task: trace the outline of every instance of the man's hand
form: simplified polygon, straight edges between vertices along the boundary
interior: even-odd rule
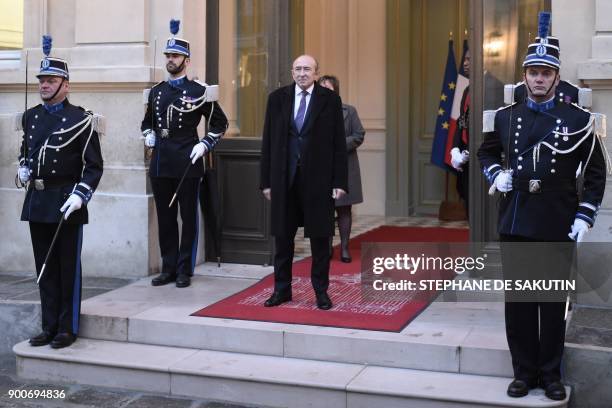
[[[64,217],[64,219],[68,219],[69,215],[73,212],[80,209],[82,207],[83,201],[79,196],[75,194],[71,194],[61,208],[60,207],[60,212],[64,212],[66,210]]]
[[[511,191],[513,189],[512,184],[512,178],[513,170],[504,170],[497,175],[494,181],[494,184],[497,190],[504,193]]]
[[[18,170],[18,174],[19,180],[22,184],[24,184],[28,182],[30,178],[30,170],[28,167],[24,166],[19,166]]]
[[[199,142],[194,146],[190,155],[190,159],[192,159],[192,164],[196,164],[194,163],[205,155],[208,149],[205,144],[201,142]]]
[[[262,190],[262,192],[265,198],[269,201],[271,200],[271,188],[266,188]]]
[[[469,161],[469,153],[466,149],[462,152],[460,152],[459,148],[455,147],[450,151],[451,155],[451,163],[452,167],[456,169],[458,171],[463,171],[462,166]]]
[[[341,198],[345,195],[346,195],[346,191],[342,189],[338,188],[334,188],[332,191],[332,198],[337,200]]]
[[[589,231],[590,227],[588,223],[580,218],[576,218],[571,228],[571,232],[568,234],[569,238],[577,242],[582,242],[585,234]]]
[[[151,148],[155,147],[156,141],[156,135],[154,131],[149,129],[144,131],[143,134],[145,138],[144,141],[144,145],[149,148]]]

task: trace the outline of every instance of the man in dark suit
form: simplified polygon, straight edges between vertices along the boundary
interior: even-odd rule
[[[274,292],[264,305],[269,308],[291,300],[292,264],[294,252],[294,241],[298,226],[304,226],[304,235],[310,238],[312,257],[311,281],[315,292],[317,306],[325,311],[333,306],[328,294],[330,253],[329,248],[329,238],[334,234],[334,199],[342,197],[347,192],[347,162],[342,105],[340,97],[332,91],[317,84],[318,64],[314,58],[308,55],[302,55],[293,62],[292,73],[295,83],[272,92],[268,99],[263,136],[260,186],[265,197],[271,201],[271,231],[275,239],[274,271],[275,275]]]
[[[504,193],[500,201],[498,228],[501,242],[503,274],[509,276],[533,279],[548,273],[548,279],[569,279],[575,245],[573,241],[580,242],[594,223],[605,190],[606,168],[603,152],[593,116],[575,104],[570,104],[556,97],[559,83],[559,49],[545,40],[549,24],[544,22],[540,41],[530,45],[523,65],[527,95],[524,100],[485,115],[485,138],[477,154],[484,173],[492,188]],[[549,301],[553,291],[535,296],[506,294],[505,315],[506,333],[514,370],[514,379],[508,387],[507,394],[512,397],[523,397],[533,388],[540,386],[544,388],[546,396],[554,400],[565,400],[566,392],[561,380],[561,364],[564,347],[566,294]],[[533,247],[551,249],[531,256],[525,254]],[[583,181],[581,188],[577,188],[577,168]]]
[[[81,253],[83,234],[83,225],[88,223],[88,204],[102,176],[103,162],[97,128],[100,117],[68,102],[69,80],[68,65],[64,59],[48,57],[51,47],[51,37],[45,36],[43,40],[43,50],[46,56],[42,60],[38,76],[40,97],[44,103],[27,110],[22,116],[21,125],[23,136],[19,161],[18,180],[27,190],[20,220],[29,222],[36,268],[39,279],[42,319],[42,332],[28,341],[33,346],[43,346],[49,344],[53,348],[69,347],[76,339],[79,328],[81,293]],[[61,216],[65,219],[59,230],[53,249],[42,273],[42,267],[55,236]]]
[[[171,78],[155,85],[147,95],[147,110],[141,125],[145,146],[153,149],[149,172],[157,212],[159,231],[159,242],[162,259],[162,273],[151,281],[153,286],[159,286],[174,282],[178,288],[188,287],[195,267],[198,237],[198,201],[200,181],[204,174],[203,155],[213,149],[224,133],[228,123],[225,115],[216,101],[215,87],[211,87],[200,81],[188,79],[186,74],[190,61],[190,47],[188,41],[174,36],[168,39],[164,53],[166,57],[166,68]],[[208,134],[199,140],[197,128],[203,115],[208,121]],[[179,22],[173,19],[170,24],[172,35],[179,31]],[[177,219],[178,207],[182,221],[180,242]],[[189,165],[185,179],[179,188],[180,179]],[[175,191],[177,195],[174,204],[169,206]]]

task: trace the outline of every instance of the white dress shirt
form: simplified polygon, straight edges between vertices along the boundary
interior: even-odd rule
[[[296,83],[295,88],[294,113],[294,120],[297,115],[302,96],[301,93],[303,91]],[[308,111],[308,109],[309,103],[311,98],[314,87],[314,82],[306,91],[308,93],[305,97],[306,99],[306,103],[305,116]]]

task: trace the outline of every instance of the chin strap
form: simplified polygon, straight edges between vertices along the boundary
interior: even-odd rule
[[[44,101],[49,101],[54,99],[57,95],[63,84],[65,80],[65,79],[63,76],[60,84],[55,92],[51,97]]]

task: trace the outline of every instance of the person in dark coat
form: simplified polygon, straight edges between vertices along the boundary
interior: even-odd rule
[[[292,299],[291,285],[295,235],[299,226],[304,226],[304,235],[310,238],[312,257],[311,278],[316,297],[317,306],[325,311],[333,306],[328,294],[330,254],[329,249],[329,238],[334,234],[334,199],[342,198],[348,189],[346,144],[341,98],[335,93],[317,84],[318,64],[312,56],[302,55],[295,60],[292,67],[292,73],[295,83],[278,89],[269,95],[264,125],[260,171],[260,187],[266,199],[271,200],[271,233],[275,238],[274,272],[275,276],[274,292],[263,306],[269,307],[277,306]]]
[[[457,182],[456,187],[460,198],[464,200],[467,215],[469,216],[469,121],[469,115],[470,101],[469,86],[467,86],[462,95],[460,105],[460,114],[455,132],[453,136],[453,146],[450,152],[451,156],[451,165],[457,172]],[[469,49],[465,55],[463,66],[464,74],[468,79],[470,75],[471,61]]]
[[[19,159],[18,177],[20,185],[25,187],[27,191],[20,219],[29,223],[37,274],[40,278],[39,283],[42,317],[42,332],[29,340],[31,346],[40,346],[50,344],[52,348],[61,348],[69,346],[76,340],[79,330],[81,293],[81,253],[83,234],[83,225],[88,223],[87,205],[99,183],[103,170],[103,162],[97,129],[101,119],[98,115],[70,103],[67,98],[69,87],[69,73],[66,61],[48,56],[51,48],[51,37],[45,36],[43,40],[43,50],[46,56],[42,59],[39,74],[39,92],[43,103],[29,109],[22,115],[21,124],[23,135]],[[42,268],[62,216],[64,219],[43,273]]]
[[[357,152],[357,148],[363,143],[365,132],[355,107],[347,104],[342,105],[344,120],[344,124],[346,140],[346,147],[348,155],[348,193],[343,197],[335,201],[337,220],[341,241],[341,261],[349,264],[352,260],[349,250],[349,242],[352,223],[352,205],[363,202],[361,179],[359,162]],[[330,75],[324,75],[317,80],[321,86],[328,88],[340,95],[340,85],[337,77]]]
[[[213,149],[224,133],[228,123],[225,115],[216,101],[216,95],[212,92],[213,88],[202,82],[188,79],[186,73],[190,60],[189,41],[174,37],[169,38],[165,49],[166,65],[170,78],[157,84],[148,92],[146,113],[141,125],[145,146],[153,149],[149,172],[157,213],[162,267],[161,274],[152,280],[153,287],[175,282],[178,288],[189,287],[195,266],[198,238],[198,202],[200,181],[204,174],[203,156]],[[199,140],[197,129],[203,115],[208,121],[208,134]],[[179,22],[173,19],[170,24],[172,34],[177,34]],[[182,220],[180,241],[177,219],[178,207]],[[180,181],[187,166],[189,166],[185,179],[178,189]],[[176,191],[177,196],[173,206],[169,205]]]
[[[485,138],[477,154],[486,178],[492,184],[491,191],[498,190],[503,193],[500,201],[498,226],[502,252],[502,264],[504,276],[517,276],[535,279],[544,272],[554,279],[569,279],[575,250],[575,241],[580,242],[593,225],[604,194],[606,175],[606,166],[599,136],[602,131],[595,126],[595,116],[575,104],[569,104],[555,96],[559,80],[559,49],[545,41],[548,25],[545,14],[540,23],[542,40],[530,45],[523,65],[527,96],[525,100],[492,112],[485,112],[484,124]],[[514,378],[506,393],[513,398],[528,395],[529,389],[541,386],[551,400],[565,400],[566,392],[561,380],[561,362],[564,348],[566,293],[554,301],[526,300],[506,293],[505,313],[506,333],[514,370]],[[553,249],[548,254],[527,255],[526,250],[533,247]],[[577,188],[577,169],[584,182]],[[566,258],[566,262],[559,265],[558,258]],[[518,265],[520,259],[528,261]],[[537,245],[546,241],[546,246]]]

